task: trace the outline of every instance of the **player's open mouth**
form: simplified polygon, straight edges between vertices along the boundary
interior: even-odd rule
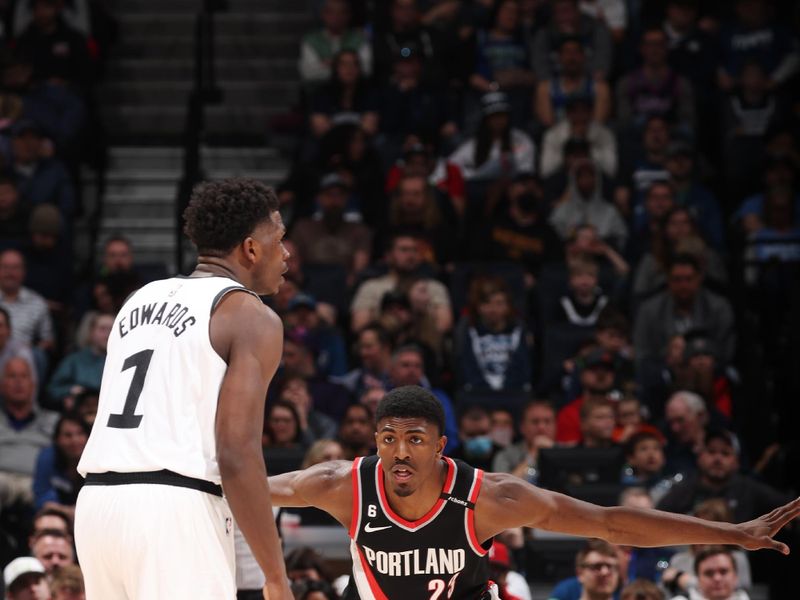
[[[392,469],[392,474],[394,478],[397,482],[406,482],[411,478],[413,474],[411,470],[406,467],[399,466]]]

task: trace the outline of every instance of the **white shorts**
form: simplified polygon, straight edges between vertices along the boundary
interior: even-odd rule
[[[192,489],[161,484],[129,484],[125,485],[87,485],[82,488],[77,501],[75,519],[75,535],[79,561],[83,571],[87,600],[232,600],[236,597],[233,521],[228,504],[223,498]]]

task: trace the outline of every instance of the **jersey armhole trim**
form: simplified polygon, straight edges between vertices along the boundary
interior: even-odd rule
[[[360,529],[360,525],[362,505],[362,501],[361,478],[360,469],[363,457],[357,457],[353,462],[351,474],[352,490],[353,497],[352,504],[351,522],[349,531],[349,535],[352,540],[357,540],[358,533]]]
[[[235,286],[230,286],[226,287],[219,291],[212,301],[210,311],[210,313],[212,316],[219,303],[228,293],[235,291],[240,291],[248,293],[256,297],[261,301],[259,297],[255,293],[248,289],[240,285]]]
[[[471,549],[479,556],[484,556],[488,553],[488,548],[484,548],[481,544],[476,534],[474,518],[475,512],[470,508],[466,508],[464,512],[465,516],[465,525],[467,536]],[[474,505],[476,503],[482,484],[484,473],[481,469],[475,469],[472,483],[468,497],[468,501]]]

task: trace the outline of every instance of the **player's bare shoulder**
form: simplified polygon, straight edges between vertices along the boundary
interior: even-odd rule
[[[233,344],[246,344],[255,350],[266,345],[273,346],[278,341],[282,340],[283,326],[280,317],[254,294],[242,288],[230,291],[218,301],[213,310],[210,325],[210,337],[212,345],[221,357],[227,361]]]

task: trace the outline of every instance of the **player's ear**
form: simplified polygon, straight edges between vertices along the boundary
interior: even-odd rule
[[[447,442],[447,437],[443,435],[442,435],[437,442],[436,451],[436,455],[441,456],[442,455]]]
[[[262,250],[259,243],[251,236],[248,236],[242,241],[241,246],[246,263],[253,264],[258,261]]]

